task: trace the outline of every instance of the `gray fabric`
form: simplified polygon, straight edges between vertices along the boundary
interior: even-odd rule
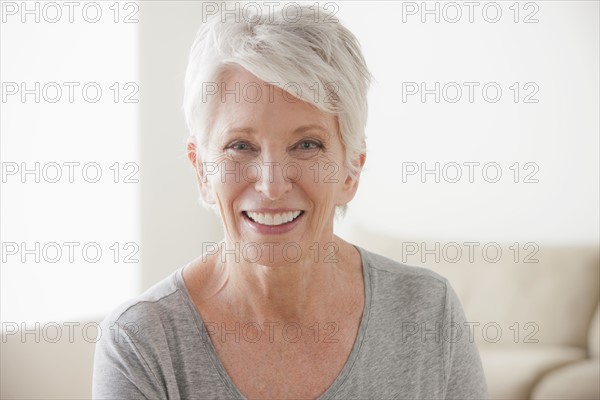
[[[359,248],[362,258],[365,289],[365,306],[358,334],[348,360],[337,378],[320,398],[325,399],[478,399],[487,398],[485,380],[478,352],[469,331],[460,302],[446,279],[424,268],[407,266]],[[224,370],[184,284],[181,268],[139,297],[117,309],[103,321],[100,339],[97,344],[94,363],[93,398],[205,399],[243,398]]]

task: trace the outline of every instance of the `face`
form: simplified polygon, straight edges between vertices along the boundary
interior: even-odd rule
[[[242,68],[228,72],[223,80],[227,91],[235,89],[238,93],[226,92],[215,100],[215,111],[206,145],[190,156],[198,171],[200,190],[205,201],[218,207],[225,228],[227,249],[238,249],[243,259],[267,265],[315,258],[324,253],[333,238],[333,223],[335,208],[350,201],[357,190],[357,179],[350,177],[344,163],[345,151],[340,139],[336,117],[322,112],[276,87],[268,85]]]

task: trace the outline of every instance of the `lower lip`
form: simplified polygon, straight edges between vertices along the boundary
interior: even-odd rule
[[[256,222],[250,218],[244,213],[242,213],[243,218],[250,226],[254,231],[260,234],[267,235],[279,235],[284,234],[289,232],[296,227],[304,216],[304,212],[292,221],[284,224],[272,226],[266,225],[261,224]]]

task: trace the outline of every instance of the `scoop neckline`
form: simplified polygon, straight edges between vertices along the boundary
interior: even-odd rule
[[[371,299],[372,295],[371,286],[371,282],[366,254],[366,251],[359,246],[353,245],[358,251],[360,255],[362,267],[363,279],[364,304],[358,331],[349,355],[344,365],[338,375],[332,383],[317,399],[322,400],[331,399],[337,392],[347,379],[357,359],[364,340],[368,323],[371,306]],[[239,390],[225,369],[208,334],[202,317],[196,308],[183,278],[183,271],[185,267],[181,267],[175,274],[176,287],[181,291],[193,317],[200,335],[208,340],[202,340],[205,349],[209,355],[213,366],[227,388],[234,395],[236,399],[247,399]]]

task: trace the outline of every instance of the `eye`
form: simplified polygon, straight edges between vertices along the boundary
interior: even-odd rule
[[[297,144],[297,148],[300,150],[307,151],[315,150],[323,148],[323,145],[319,142],[315,140],[303,140]]]
[[[232,150],[236,151],[245,152],[252,150],[250,144],[246,142],[241,141],[239,142],[235,142],[231,144],[226,147],[227,150]]]
[[[236,161],[240,161],[251,158],[256,156],[259,151],[256,147],[247,141],[241,140],[235,140],[226,145],[224,149],[224,153],[231,159]]]

